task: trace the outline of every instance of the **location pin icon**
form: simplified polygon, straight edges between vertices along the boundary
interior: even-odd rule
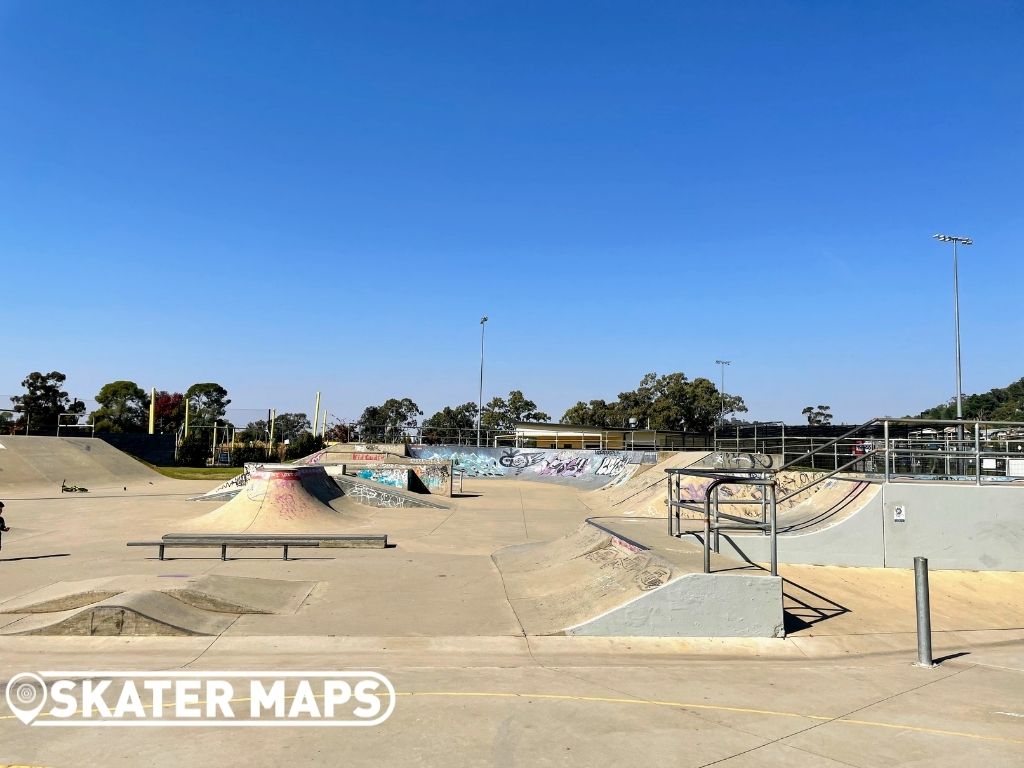
[[[12,678],[7,684],[5,692],[6,700],[9,708],[18,719],[25,724],[31,724],[45,705],[48,697],[46,683],[40,676],[33,673],[21,673]]]

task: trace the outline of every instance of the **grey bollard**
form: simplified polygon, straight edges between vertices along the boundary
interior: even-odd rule
[[[915,666],[930,668],[937,666],[933,663],[931,636],[929,587],[928,580],[928,560],[924,557],[914,557],[917,634],[918,658]]]

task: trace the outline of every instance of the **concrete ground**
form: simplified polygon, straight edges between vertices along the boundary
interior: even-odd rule
[[[1024,581],[1019,574],[932,573],[937,668],[914,668],[912,576],[903,570],[784,567],[793,634],[785,640],[663,640],[524,636],[489,554],[505,544],[551,539],[573,530],[590,513],[591,499],[565,486],[505,480],[470,480],[451,510],[369,510],[352,523],[354,530],[388,533],[394,549],[317,551],[288,562],[256,549],[226,563],[200,550],[160,563],[151,551],[123,547],[126,540],[156,536],[217,505],[184,500],[214,484],[164,480],[144,488],[60,497],[26,488],[5,498],[8,526],[0,558],[0,601],[20,597],[54,583],[113,575],[152,575],[174,580],[205,573],[319,582],[300,609],[293,615],[243,615],[216,637],[0,637],[0,679],[39,669],[273,670],[375,669],[389,677],[398,694],[395,712],[383,726],[359,729],[249,728],[35,728],[24,726],[0,704],[0,763],[52,766],[277,764],[306,765],[630,765],[731,766],[1024,765]],[[9,631],[19,617],[0,616]]]

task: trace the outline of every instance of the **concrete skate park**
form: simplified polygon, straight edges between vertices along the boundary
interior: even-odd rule
[[[1019,765],[1024,743],[1024,485],[1007,472],[982,474],[987,448],[978,442],[972,458],[931,455],[890,436],[888,422],[837,445],[871,445],[853,454],[822,446],[817,467],[772,451],[564,451],[509,447],[338,444],[291,465],[253,465],[229,482],[169,480],[96,438],[0,437],[0,494],[11,531],[3,536],[0,638],[4,678],[41,668],[122,670],[371,669],[387,675],[397,689],[394,715],[379,727],[360,729],[36,729],[4,712],[0,762],[31,765],[208,763],[225,749],[252,763],[594,764],[668,761],[676,765]],[[934,668],[918,668],[913,562],[916,555],[929,558]],[[63,481],[89,492],[61,492]]]

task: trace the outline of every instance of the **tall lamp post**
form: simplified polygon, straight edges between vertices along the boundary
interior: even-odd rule
[[[970,237],[935,234],[934,238],[942,242],[951,242],[953,246],[953,272],[954,306],[956,359],[956,413],[958,422],[963,420],[960,333],[958,286],[958,259],[957,248],[958,244],[966,246],[973,245],[973,241]],[[962,423],[958,429],[962,432]],[[958,436],[962,439],[962,433]]]
[[[481,447],[482,400],[482,396],[484,369],[484,348],[485,324],[489,319],[486,315],[480,319],[481,333],[480,360],[479,393],[478,396],[477,437],[477,447]]]
[[[724,426],[725,408],[725,389],[724,385],[725,367],[731,364],[731,361],[725,360],[716,360],[715,363],[721,367],[721,387],[720,391],[721,399],[721,406],[720,421]]]

